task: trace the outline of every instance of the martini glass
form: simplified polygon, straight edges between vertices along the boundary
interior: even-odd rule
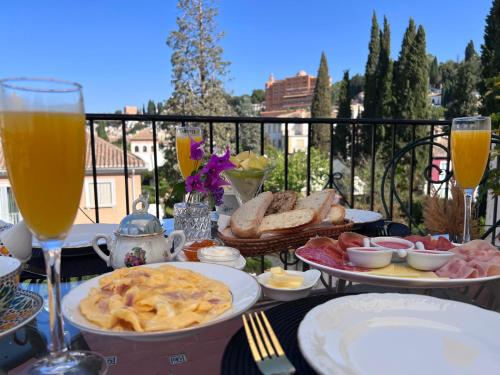
[[[230,183],[239,204],[241,205],[252,199],[257,195],[266,179],[275,168],[275,163],[268,160],[268,165],[263,169],[247,169],[237,168],[225,171],[224,174],[227,179]]]

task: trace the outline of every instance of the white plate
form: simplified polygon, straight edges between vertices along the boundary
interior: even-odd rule
[[[482,309],[472,305],[425,296],[393,294],[364,294],[355,296],[340,297],[316,307],[309,312],[299,326],[298,339],[301,351],[307,361],[319,374],[381,374],[385,375],[398,374],[412,375],[433,374],[500,374],[500,341],[497,336],[500,331],[500,314]]]
[[[345,218],[350,220],[357,224],[361,224],[374,222],[382,219],[383,217],[381,213],[366,210],[354,209],[346,208]]]
[[[308,264],[312,267],[321,270],[328,274],[347,281],[356,282],[373,285],[393,287],[418,288],[437,288],[460,287],[469,285],[482,283],[493,280],[500,279],[500,275],[486,277],[463,279],[429,278],[411,278],[387,276],[375,275],[364,272],[348,271],[326,266],[313,262],[302,257],[296,253],[297,258]]]
[[[80,301],[87,296],[91,288],[98,286],[99,279],[105,275],[99,276],[85,282],[70,291],[62,300],[62,311],[65,318],[72,324],[81,330],[101,335],[119,337],[139,341],[161,341],[174,339],[195,334],[202,329],[238,316],[254,305],[261,295],[260,287],[255,278],[246,273],[230,267],[198,262],[179,262],[169,264],[181,269],[188,269],[202,274],[207,277],[223,282],[229,287],[232,295],[232,307],[214,319],[196,326],[172,331],[146,332],[120,331],[122,332],[106,330],[90,322],[80,313],[79,306]],[[155,268],[166,263],[158,263],[141,266]]]
[[[240,254],[240,256],[236,261],[235,265],[231,268],[239,269],[237,270],[242,270],[245,268],[246,264],[246,259],[242,256]],[[186,256],[182,250],[176,257],[176,260],[180,262],[188,262],[188,260]]]
[[[111,235],[114,233],[118,226],[117,224],[75,224],[73,226],[64,242],[63,247],[66,248],[73,248],[92,247],[92,241],[96,234],[102,234]],[[33,237],[33,247],[41,247],[38,241]]]

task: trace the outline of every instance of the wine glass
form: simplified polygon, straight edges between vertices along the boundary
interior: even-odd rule
[[[195,170],[199,167],[200,160],[191,160],[190,147],[190,139],[192,139],[196,142],[200,142],[202,139],[202,132],[201,128],[197,127],[176,127],[176,148],[177,158],[181,174],[184,180]]]
[[[453,167],[453,172],[456,180],[459,185],[464,191],[464,199],[465,205],[464,222],[463,243],[467,242],[471,240],[471,213],[474,190],[478,185],[484,173],[488,161],[491,139],[491,121],[489,117],[478,116],[474,117],[453,118],[451,133],[451,156]]]
[[[85,170],[86,140],[84,107],[81,87],[79,84],[50,79],[13,78],[0,80],[0,133],[8,174],[17,204],[25,222],[42,247],[46,266],[50,329],[49,355],[35,362],[29,370],[29,374],[101,374],[106,372],[107,367],[105,359],[99,354],[86,351],[69,351],[65,341],[61,305],[60,265],[62,244],[72,226],[80,201]]]

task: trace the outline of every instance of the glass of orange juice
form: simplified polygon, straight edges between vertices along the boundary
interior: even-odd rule
[[[198,168],[200,164],[200,160],[192,160],[190,156],[190,150],[191,138],[196,142],[200,142],[202,139],[202,132],[201,128],[197,127],[176,127],[176,146],[177,158],[181,174],[184,180],[194,171]]]
[[[48,79],[34,79],[20,78],[0,80],[0,135],[8,174],[17,204],[26,224],[42,245],[46,266],[51,341],[49,345],[49,355],[35,362],[29,371],[30,374],[82,373],[105,373],[107,366],[102,355],[86,351],[69,351],[65,343],[60,294],[60,269],[61,247],[74,221],[80,201],[84,176],[86,145],[85,119],[81,86],[74,83]]]
[[[459,185],[464,191],[465,206],[463,242],[467,242],[471,240],[471,214],[473,195],[475,189],[479,184],[486,168],[487,163],[490,150],[491,138],[491,121],[489,117],[478,116],[474,117],[455,118],[452,122],[451,137],[451,156],[453,167],[453,172],[456,180]]]

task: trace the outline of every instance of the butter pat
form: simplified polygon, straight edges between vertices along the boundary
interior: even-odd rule
[[[271,274],[267,283],[270,287],[279,288],[295,289],[301,287],[304,282],[304,277],[299,275],[293,275],[289,274],[284,270],[280,267],[274,267],[269,270]]]

